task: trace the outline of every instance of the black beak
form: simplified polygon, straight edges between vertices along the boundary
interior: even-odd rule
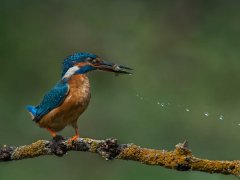
[[[132,73],[125,70],[132,70],[134,69],[125,66],[119,65],[112,63],[104,61],[100,61],[98,65],[96,66],[95,67],[95,68],[105,71],[114,72],[118,74],[132,74]]]

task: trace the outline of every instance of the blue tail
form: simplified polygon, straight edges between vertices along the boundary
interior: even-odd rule
[[[34,119],[36,115],[37,110],[35,106],[28,105],[27,107],[26,105],[26,108],[32,117],[32,119]]]

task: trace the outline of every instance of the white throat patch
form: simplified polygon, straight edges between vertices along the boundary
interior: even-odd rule
[[[74,73],[80,69],[78,66],[74,66],[70,68],[69,68],[67,72],[64,74],[63,79],[65,78],[69,78],[70,77],[74,74],[76,74]]]

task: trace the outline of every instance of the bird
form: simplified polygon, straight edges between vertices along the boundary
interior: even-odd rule
[[[62,64],[62,71],[61,78],[56,84],[53,88],[44,95],[42,100],[39,105],[35,106],[31,105],[26,106],[27,111],[29,112],[33,121],[37,123],[39,127],[44,128],[49,131],[52,137],[56,137],[58,132],[62,130],[67,126],[72,126],[75,131],[75,135],[71,139],[71,141],[75,141],[80,137],[77,122],[81,114],[85,111],[88,106],[91,97],[90,88],[90,83],[87,75],[90,71],[99,70],[116,73],[117,74],[132,74],[131,71],[133,69],[126,66],[120,65],[115,64],[104,60],[95,54],[83,52],[77,52],[65,58]]]

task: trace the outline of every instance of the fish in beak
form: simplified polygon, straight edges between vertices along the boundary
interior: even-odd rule
[[[99,60],[97,63],[93,64],[94,67],[100,70],[112,72],[115,72],[117,74],[131,74],[133,73],[126,71],[128,70],[132,70],[134,69],[125,66],[112,63],[102,60]]]

